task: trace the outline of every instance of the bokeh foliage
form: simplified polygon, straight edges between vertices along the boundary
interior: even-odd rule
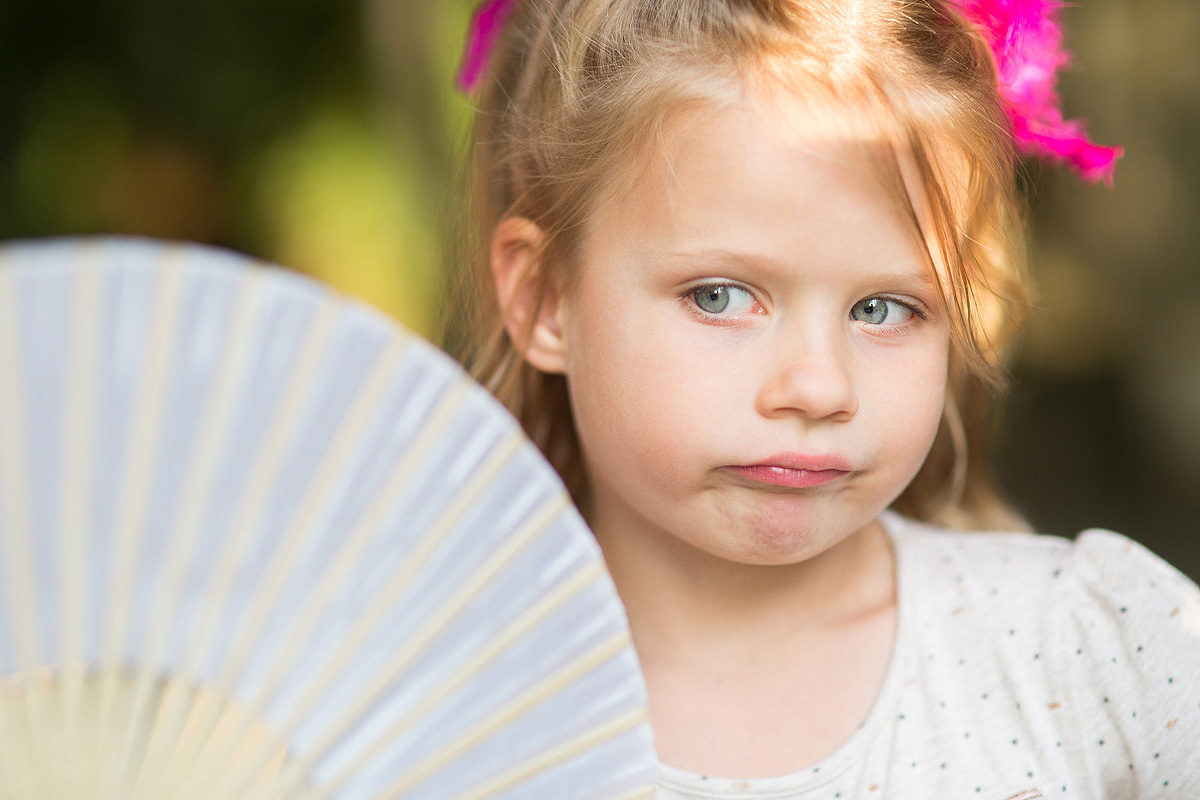
[[[437,326],[439,231],[453,186],[451,162],[467,112],[448,92],[458,36],[469,11],[464,3],[427,3],[405,15],[403,4],[364,4],[332,0],[103,0],[4,0],[0,19],[0,237],[115,232],[194,240],[225,245],[301,269],[367,299],[425,334]],[[418,91],[405,91],[378,77],[395,69],[406,69]],[[395,17],[385,37],[372,37],[371,31],[388,14]]]

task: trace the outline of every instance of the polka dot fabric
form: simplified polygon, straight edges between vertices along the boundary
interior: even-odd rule
[[[828,760],[786,777],[747,781],[697,775],[663,766],[657,800],[752,798],[756,800],[882,798],[981,798],[992,800],[1135,798],[1200,798],[1200,592],[1193,583],[1140,545],[1108,531],[1086,531],[1074,540],[1015,533],[968,533],[938,530],[887,513],[884,519],[897,551],[900,622],[893,660],[876,704],[861,728]]]

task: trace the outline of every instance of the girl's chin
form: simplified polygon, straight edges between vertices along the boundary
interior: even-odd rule
[[[728,531],[724,532],[720,553],[713,553],[729,560],[749,565],[778,566],[797,564],[814,558],[872,528],[878,513],[864,513],[861,519],[849,519],[843,514],[822,514],[818,503],[792,495],[774,495],[759,505],[743,525],[739,534]]]

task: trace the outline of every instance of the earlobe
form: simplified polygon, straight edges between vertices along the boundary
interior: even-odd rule
[[[566,344],[561,317],[563,307],[557,280],[544,272],[547,268],[543,260],[544,234],[540,227],[527,218],[507,218],[499,223],[492,238],[490,254],[491,268],[501,312],[508,332],[517,349],[532,366],[546,373],[561,373],[565,367]]]

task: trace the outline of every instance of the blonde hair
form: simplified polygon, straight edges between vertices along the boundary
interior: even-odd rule
[[[1019,524],[1019,518],[994,491],[986,456],[991,397],[1005,383],[1000,354],[1022,320],[1027,303],[1021,212],[1016,193],[1013,147],[998,94],[993,58],[977,32],[943,0],[521,0],[501,39],[478,101],[473,159],[474,268],[464,285],[470,295],[457,304],[468,340],[459,352],[474,375],[514,413],[586,509],[587,485],[564,377],[540,372],[526,363],[506,331],[489,270],[491,233],[505,217],[527,217],[544,231],[537,287],[542,294],[551,278],[568,287],[590,211],[620,192],[671,114],[715,100],[731,82],[769,74],[797,93],[876,118],[889,134],[889,153],[874,164],[885,187],[892,193],[922,241],[935,242],[928,263],[949,265],[944,278],[934,270],[952,321],[952,353],[944,419],[924,467],[892,506],[919,519],[975,528]],[[913,183],[927,212],[918,215]],[[901,165],[915,165],[915,180]]]

